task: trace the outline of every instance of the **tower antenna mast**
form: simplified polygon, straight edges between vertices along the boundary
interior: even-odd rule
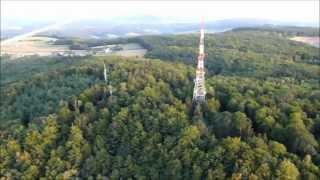
[[[205,85],[205,80],[204,61],[205,56],[204,51],[204,21],[202,17],[202,19],[200,33],[199,52],[197,62],[196,77],[194,80],[194,85],[193,98],[193,102],[197,103],[201,103],[205,101],[206,92]]]

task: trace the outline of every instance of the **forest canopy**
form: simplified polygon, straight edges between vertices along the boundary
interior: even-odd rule
[[[194,66],[197,53],[198,36],[194,34],[171,36],[147,36],[130,39],[141,44],[149,50],[145,58],[125,58],[116,56],[100,57],[27,57],[16,60],[1,59],[2,64],[0,125],[0,176],[10,179],[73,179],[77,177],[85,179],[317,179],[320,175],[320,128],[319,49],[291,41],[274,33],[256,31],[251,30],[208,35],[206,39],[206,87],[207,91],[206,102],[200,106],[195,106],[192,102],[193,81],[195,74]],[[105,63],[107,70],[107,81],[104,80],[103,69]]]

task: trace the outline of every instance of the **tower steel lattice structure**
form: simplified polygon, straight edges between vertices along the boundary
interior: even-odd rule
[[[205,84],[205,80],[204,61],[205,57],[204,50],[204,23],[202,22],[200,33],[200,34],[199,52],[197,62],[196,77],[194,80],[194,81],[193,102],[197,103],[201,103],[205,101],[206,91]]]

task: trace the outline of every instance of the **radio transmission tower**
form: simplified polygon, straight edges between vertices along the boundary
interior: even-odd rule
[[[105,63],[104,64],[104,79],[105,81],[108,85],[109,93],[111,97],[112,95],[112,86],[110,81],[112,80],[108,80],[107,69]]]
[[[105,63],[104,64],[104,79],[107,83],[108,82],[107,77],[107,71]]]
[[[193,98],[193,102],[197,103],[201,103],[205,101],[206,90],[205,87],[205,81],[204,62],[205,55],[204,52],[204,23],[202,20],[202,23],[200,33],[200,37],[199,52],[198,56],[196,73],[196,77],[194,80],[194,85]]]

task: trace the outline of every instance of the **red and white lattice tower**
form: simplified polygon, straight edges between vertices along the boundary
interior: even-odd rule
[[[206,92],[205,85],[205,80],[204,61],[205,56],[204,51],[204,24],[202,21],[202,24],[200,32],[200,37],[199,52],[198,56],[196,73],[196,77],[194,80],[194,85],[193,98],[193,102],[197,103],[201,103],[205,101]]]

